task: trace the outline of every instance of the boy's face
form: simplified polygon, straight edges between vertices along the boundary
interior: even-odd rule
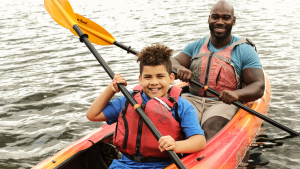
[[[163,65],[158,65],[160,66],[144,66],[142,73],[142,75],[139,75],[139,82],[143,89],[143,91],[147,96],[151,98],[158,97],[162,97],[166,95],[169,89],[171,83],[172,84],[173,84],[175,77],[173,73],[170,76],[166,69]]]

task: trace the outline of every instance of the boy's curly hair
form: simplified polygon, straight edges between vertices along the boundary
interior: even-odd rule
[[[171,49],[164,45],[157,43],[159,44],[152,45],[143,49],[140,53],[137,54],[138,60],[137,58],[137,62],[140,62],[140,74],[142,74],[144,65],[145,66],[156,66],[163,65],[166,69],[169,74],[169,76],[172,72],[172,66],[171,57],[173,53],[173,49]]]

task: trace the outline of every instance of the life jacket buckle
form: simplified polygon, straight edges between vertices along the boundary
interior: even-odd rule
[[[142,102],[141,106],[144,110],[145,109],[145,105],[146,106],[144,102]]]
[[[176,102],[176,101],[175,97],[170,97],[168,98],[170,102],[171,100],[172,103]]]

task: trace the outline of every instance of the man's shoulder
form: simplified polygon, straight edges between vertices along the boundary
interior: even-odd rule
[[[196,40],[196,41],[189,42],[185,48],[184,48],[182,52],[187,54],[192,57],[199,52],[200,49],[203,45],[206,39],[206,36],[201,39]]]
[[[193,47],[202,46],[204,44],[205,38],[204,40],[205,36],[204,38],[196,40],[197,41],[193,41],[188,44],[190,46],[195,46]]]
[[[207,35],[197,40],[191,42],[188,44],[199,45],[203,45],[206,39]]]
[[[235,35],[234,35],[232,35],[233,42],[235,42],[243,38],[240,37]]]
[[[243,43],[239,45],[238,45],[235,47],[237,51],[238,51],[242,53],[248,52],[251,51],[251,52],[254,51],[255,53],[254,47],[247,43]],[[234,43],[242,39],[243,38],[233,35],[232,34],[233,39],[232,43]]]

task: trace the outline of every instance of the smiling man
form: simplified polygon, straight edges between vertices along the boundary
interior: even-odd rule
[[[222,129],[235,114],[239,109],[230,103],[238,100],[244,102],[254,101],[262,96],[264,92],[264,76],[261,63],[258,55],[252,46],[252,43],[248,40],[232,35],[231,31],[236,22],[236,18],[234,15],[234,9],[231,5],[224,1],[220,1],[212,6],[208,20],[210,34],[197,41],[189,43],[182,51],[172,59],[172,65],[173,69],[177,70],[177,78],[187,82],[192,79],[208,86],[221,93],[218,98],[195,85],[191,84],[189,88],[191,94],[183,94],[182,97],[187,99],[196,108],[198,115],[198,119],[205,133],[207,140],[210,139]]]

